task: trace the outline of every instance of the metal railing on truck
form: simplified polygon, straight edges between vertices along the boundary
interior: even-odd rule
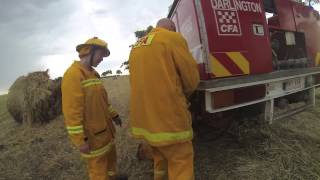
[[[234,77],[201,81],[197,90],[204,91],[205,95],[205,105],[207,113],[215,113],[230,110],[255,104],[265,102],[265,120],[269,121],[270,123],[274,120],[289,116],[293,114],[301,111],[311,106],[315,106],[315,89],[320,86],[320,67],[316,67],[312,68],[294,69],[289,70],[285,70],[277,71],[265,74],[254,75]],[[239,88],[243,88],[257,85],[265,85],[266,89],[266,93],[264,97],[259,99],[248,102],[242,103],[220,108],[215,108],[212,106],[213,102],[213,93],[221,91],[232,90]],[[274,116],[274,102],[276,98],[279,98],[303,91],[309,94],[310,98],[310,103],[305,105],[304,107],[299,108],[278,116]],[[291,82],[293,82],[294,86],[290,87]]]

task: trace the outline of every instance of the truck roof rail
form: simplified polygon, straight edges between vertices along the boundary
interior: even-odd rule
[[[180,0],[174,0],[173,4],[171,6],[167,17],[170,18],[172,15],[175,9],[175,8],[177,5],[179,1]]]

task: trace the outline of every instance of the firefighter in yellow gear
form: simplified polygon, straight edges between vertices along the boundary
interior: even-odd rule
[[[131,132],[134,137],[145,140],[152,147],[154,164],[154,180],[161,180],[165,179],[174,180],[194,180],[194,175],[193,161],[194,155],[192,141],[193,135],[191,114],[188,110],[188,97],[194,92],[198,85],[199,81],[199,73],[197,64],[189,50],[186,40],[179,33],[175,32],[175,24],[167,18],[159,20],[157,27],[144,37],[140,39],[132,47],[129,59],[131,92],[130,105],[130,122]]]
[[[109,102],[107,93],[99,77],[99,75],[92,67],[97,67],[104,57],[111,55],[106,42],[96,37],[93,38],[88,40],[83,44],[78,45],[76,49],[79,54],[80,61],[76,61],[68,68],[63,77],[62,84],[62,102],[64,118],[67,131],[72,142],[79,150],[82,157],[86,160],[88,172],[90,180],[103,180],[116,179],[116,149],[114,141],[115,135],[115,129],[113,122],[121,127],[121,120],[117,112],[112,107]]]

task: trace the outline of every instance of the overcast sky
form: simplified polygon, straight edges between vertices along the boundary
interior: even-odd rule
[[[135,42],[134,31],[145,28],[149,25],[154,25],[158,19],[167,15],[169,7],[173,0],[24,0],[1,0],[0,9],[0,37],[1,41],[0,48],[1,59],[0,72],[0,93],[8,89],[18,76],[25,75],[29,72],[41,70],[50,69],[50,76],[55,77],[62,76],[64,72],[75,59],[78,59],[75,49],[76,45],[84,42],[90,37],[97,36],[107,41],[112,54],[99,65],[98,69],[99,73],[109,69],[115,70],[119,68],[122,62],[128,59],[129,50],[129,45]]]

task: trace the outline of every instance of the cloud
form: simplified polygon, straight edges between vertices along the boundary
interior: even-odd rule
[[[129,0],[123,1],[111,0],[107,1],[101,0],[94,0],[84,2],[84,8],[89,15],[88,16],[91,20],[95,34],[96,35],[108,41],[112,55],[106,59],[109,59],[105,61],[97,68],[101,72],[110,69],[117,69],[123,61],[127,61],[130,50],[129,46],[136,41],[134,34],[135,31],[139,29],[143,29],[150,25],[154,25],[158,19],[167,15],[168,8],[172,1],[173,0],[155,1],[142,0],[138,1]]]
[[[129,45],[135,42],[135,38],[133,32],[138,29],[142,29],[155,22],[160,18],[166,16],[171,0],[156,1],[142,0],[138,1],[130,0],[107,0],[31,0],[25,1],[12,0],[1,2],[0,11],[0,37],[1,41],[0,48],[1,59],[0,82],[0,91],[8,88],[18,76],[24,75],[31,71],[44,70],[49,67],[53,76],[61,76],[64,71],[73,60],[77,58],[75,50],[76,45],[82,43],[87,39],[94,36],[100,37],[108,42],[111,50],[111,56],[107,58],[98,68],[100,72],[110,69],[118,69],[123,61],[128,59],[129,50]]]
[[[31,71],[39,70],[42,67],[39,61],[41,56],[53,53],[59,49],[59,46],[51,43],[62,29],[63,23],[62,19],[69,14],[70,5],[61,0],[55,1],[22,1],[13,0],[1,2],[0,11],[0,40],[1,38],[0,50],[1,54],[0,89],[7,89],[10,84],[19,76],[27,73]]]

